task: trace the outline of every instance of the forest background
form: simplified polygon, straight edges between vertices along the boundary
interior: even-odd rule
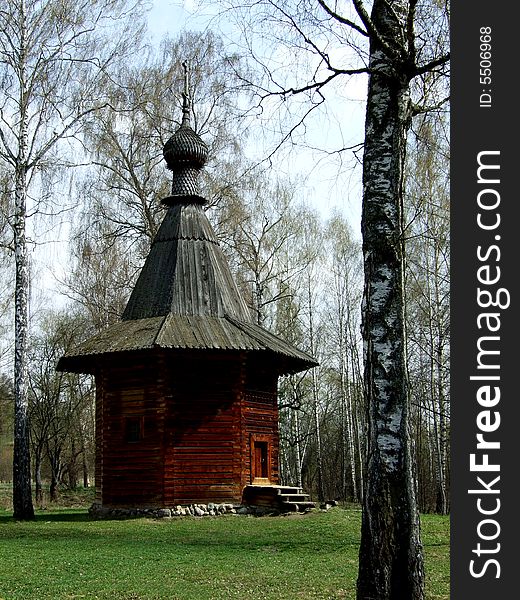
[[[210,217],[242,290],[259,322],[318,358],[321,366],[306,373],[285,378],[280,384],[281,472],[284,483],[304,486],[315,498],[360,503],[364,478],[366,431],[360,318],[363,278],[360,236],[361,173],[366,75],[331,81],[329,87],[301,94],[273,93],[267,82],[285,90],[297,90],[302,73],[321,68],[323,42],[329,57],[342,64],[367,58],[368,48],[350,47],[334,30],[321,28],[323,39],[305,37],[304,25],[278,14],[269,31],[252,33],[246,22],[233,21],[218,2],[152,2],[126,2],[88,2],[99,10],[77,26],[75,43],[89,30],[83,71],[60,89],[40,80],[41,97],[36,96],[30,127],[32,150],[50,146],[31,170],[27,191],[27,233],[30,281],[28,346],[29,406],[31,457],[38,502],[43,502],[47,482],[54,498],[62,487],[93,484],[94,441],[93,382],[87,377],[54,372],[57,359],[73,345],[119,318],[163,214],[159,199],[169,194],[170,177],[162,158],[162,146],[181,121],[182,61],[190,62],[195,128],[211,149],[203,184]],[[420,510],[449,513],[449,119],[445,106],[415,118],[408,141],[406,173],[406,280],[409,383],[413,409],[412,428],[419,486]],[[6,161],[0,160],[0,378],[0,482],[12,479],[14,315],[14,183]],[[9,118],[11,84],[4,77],[1,96],[2,123],[16,137],[15,122]],[[79,11],[84,3],[78,0],[63,0],[55,6]],[[95,45],[111,49],[100,65]],[[283,36],[291,25],[293,38]]]

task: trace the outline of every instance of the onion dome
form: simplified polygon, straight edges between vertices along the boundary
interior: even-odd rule
[[[201,170],[207,160],[208,152],[208,147],[190,126],[182,125],[166,143],[163,150],[163,154],[169,170],[175,171],[181,166],[189,166]]]
[[[163,149],[163,155],[168,167],[173,172],[172,190],[171,196],[163,199],[163,203],[169,205],[180,203],[194,202],[204,204],[206,200],[199,194],[198,181],[199,175],[207,160],[208,154],[208,146],[192,128],[190,123],[191,109],[188,76],[188,67],[185,61],[183,65],[185,73],[185,89],[183,95],[183,118],[180,126],[166,143]]]
[[[242,295],[203,206],[205,200],[198,194],[197,179],[208,155],[208,148],[190,126],[190,103],[186,64],[186,73],[182,123],[164,148],[165,159],[173,174],[172,195],[162,200],[168,207],[120,320],[81,344],[60,359],[57,368],[64,371],[95,374],[138,356],[139,361],[151,358],[167,369],[184,352],[195,360],[199,351],[225,353],[239,357],[240,365],[245,365],[246,356],[251,355],[251,364],[269,364],[274,375],[295,373],[316,365],[315,359],[256,324],[251,311]],[[159,395],[167,388],[161,378]]]

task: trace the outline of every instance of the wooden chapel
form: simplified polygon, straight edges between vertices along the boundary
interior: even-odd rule
[[[277,383],[279,375],[301,371],[317,365],[314,359],[255,323],[252,314],[241,295],[204,210],[205,199],[199,193],[197,178],[207,159],[208,147],[191,127],[189,89],[185,85],[182,124],[164,146],[164,158],[173,175],[172,194],[162,200],[168,209],[120,320],[86,341],[59,360],[58,370],[94,374],[96,386],[96,506],[112,508],[161,508],[198,503],[218,502],[241,503],[244,487],[250,484],[279,484],[279,441],[278,430]]]

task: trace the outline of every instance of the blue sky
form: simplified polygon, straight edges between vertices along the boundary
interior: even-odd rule
[[[325,220],[335,209],[343,214],[350,224],[355,236],[360,240],[361,202],[361,168],[352,171],[348,162],[351,156],[345,156],[345,164],[337,160],[324,159],[323,153],[318,153],[302,145],[294,147],[287,147],[277,154],[272,164],[278,175],[286,174],[300,183],[295,195],[317,210]],[[356,85],[348,84],[342,98],[331,95],[326,114],[317,115],[306,123],[306,139],[315,147],[350,145],[362,141],[364,118],[364,95],[367,82],[360,80]],[[210,24],[216,27],[217,23],[213,18],[216,6],[211,2],[198,2],[194,0],[154,0],[148,22],[150,39],[158,43],[167,34],[174,36],[183,29],[203,30]],[[35,248],[32,257],[35,291],[40,290],[45,294],[39,299],[34,297],[34,307],[36,311],[42,302],[47,302],[47,290],[58,304],[63,300],[56,296],[56,276],[63,277],[63,271],[66,267],[67,237],[68,227],[64,225],[51,230],[52,243],[46,243]],[[257,141],[263,136],[253,134],[244,150],[249,160],[260,161],[269,151],[269,147]],[[240,33],[233,31],[231,24],[226,23],[226,36],[231,40]],[[261,127],[260,123],[251,122],[251,127]],[[270,144],[276,144],[278,140],[273,137]]]
[[[306,182],[300,194],[326,218],[335,209],[339,210],[349,221],[356,237],[360,237],[361,203],[361,170],[357,167],[353,172],[350,152],[342,158],[326,159],[325,154],[300,146],[277,156],[277,169]],[[332,94],[328,102],[327,114],[318,115],[307,123],[307,137],[312,146],[332,150],[342,146],[350,146],[362,141],[364,121],[366,80],[360,77],[357,81],[350,79],[347,86],[336,95]],[[148,21],[150,36],[158,42],[166,33],[173,36],[182,29],[203,30],[207,27],[217,27],[217,21],[212,18],[218,11],[214,3],[201,0],[154,0]],[[258,145],[244,149],[251,160],[262,160],[262,153],[268,153],[269,149]],[[229,39],[241,34],[232,30],[231,24],[227,22],[226,33]]]

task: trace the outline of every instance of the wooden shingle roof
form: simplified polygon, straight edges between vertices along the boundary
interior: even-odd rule
[[[237,288],[224,255],[201,204],[179,204],[170,207],[153,242],[150,251],[122,317],[124,321],[165,315],[169,314],[217,317],[228,315],[236,319],[247,322],[251,321],[251,313]]]
[[[162,201],[168,208],[120,321],[95,335],[61,358],[57,369],[78,372],[94,372],[96,364],[113,354],[136,351],[149,351],[154,349],[240,351],[266,353],[278,362],[276,369],[281,373],[301,371],[317,364],[313,358],[255,323],[251,312],[239,291],[230,271],[229,266],[203,208],[205,200],[198,194],[197,177],[206,159],[205,145],[191,128],[187,117],[189,104],[185,97],[184,118],[181,126],[165,146],[165,158],[173,174],[172,195]]]
[[[168,314],[170,315],[118,322],[89,339],[61,358],[58,364],[58,370],[77,372],[93,372],[100,358],[124,352],[149,351],[157,349],[170,350],[202,350],[241,351],[268,354],[274,358],[278,355],[279,369],[280,373],[297,372],[315,366],[316,362],[311,356],[299,350],[263,328],[253,323],[246,324],[227,317],[219,318]]]

